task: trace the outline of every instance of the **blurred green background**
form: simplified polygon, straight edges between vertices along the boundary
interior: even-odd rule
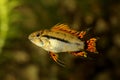
[[[0,80],[120,80],[120,0],[0,0]],[[38,47],[31,43],[28,39],[28,35],[33,32],[36,31],[43,29],[49,29],[54,25],[58,23],[65,23],[69,25],[74,29],[79,30],[90,28],[92,28],[92,33],[100,38],[97,43],[97,47],[99,52],[99,54],[92,54],[92,53],[88,55],[88,58],[77,57],[71,56],[73,55],[61,53],[60,55],[60,59],[64,61],[66,63],[66,67],[64,68],[55,63],[50,57],[50,55],[44,50]]]

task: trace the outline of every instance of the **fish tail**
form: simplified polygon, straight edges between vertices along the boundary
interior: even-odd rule
[[[97,49],[96,48],[96,44],[97,38],[90,38],[90,39],[86,41],[87,45],[87,49],[86,50],[93,53],[98,53]]]

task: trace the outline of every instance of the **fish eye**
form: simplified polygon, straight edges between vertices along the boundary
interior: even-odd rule
[[[36,33],[38,34],[35,36],[39,37],[40,35],[40,33]]]

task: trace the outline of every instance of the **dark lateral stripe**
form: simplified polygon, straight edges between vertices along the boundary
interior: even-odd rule
[[[50,39],[51,37],[51,39],[55,39],[63,42],[70,43],[69,41],[62,39],[55,37],[47,35],[43,35],[43,37],[46,37]]]

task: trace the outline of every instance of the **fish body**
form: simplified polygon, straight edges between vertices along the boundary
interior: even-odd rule
[[[32,33],[29,37],[30,40],[35,44],[40,47],[41,47],[46,50],[49,51],[56,53],[63,52],[72,52],[79,51],[84,49],[84,41],[82,41],[75,36],[68,33],[66,33],[62,31],[55,31],[45,30],[41,30],[43,31],[38,31],[34,33]],[[41,36],[36,35],[38,34]]]
[[[55,53],[65,52],[69,52],[76,56],[82,56],[86,57],[87,56],[86,53],[87,55],[86,51],[92,52],[96,53],[94,52],[97,52],[96,47],[96,43],[95,43],[97,39],[96,38],[92,38],[86,41],[80,40],[85,37],[84,36],[86,33],[86,31],[82,31],[80,32],[73,30],[68,27],[68,25],[60,24],[59,25],[55,25],[52,29],[48,30],[42,30],[34,32],[33,33],[29,35],[29,40],[33,43],[47,51],[50,52],[51,57],[52,55],[53,60],[57,62],[58,63],[61,61],[59,60],[58,59],[58,55]],[[85,47],[86,43],[85,45],[86,42],[87,44],[87,47],[89,48],[85,49]]]

